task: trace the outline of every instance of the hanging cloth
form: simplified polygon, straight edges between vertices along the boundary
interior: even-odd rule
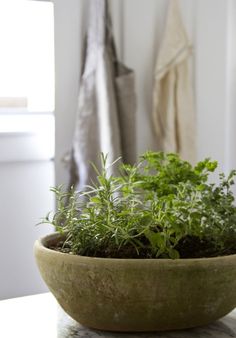
[[[185,30],[181,17],[179,7],[178,0],[171,0],[169,5],[166,26],[163,40],[160,49],[156,65],[155,74],[155,80],[153,98],[153,118],[157,141],[159,150],[170,152],[178,152],[183,159],[194,163],[195,157],[195,121],[193,105],[193,98],[192,85],[190,79],[188,64],[192,49]]]
[[[71,177],[70,184],[74,186],[79,190],[83,189],[85,185],[91,183],[91,180],[96,181],[96,174],[90,162],[93,162],[100,170],[100,153],[108,154],[108,162],[111,163],[122,155],[123,162],[132,164],[136,161],[135,132],[135,112],[136,108],[134,88],[134,72],[121,64],[117,59],[108,4],[107,0],[90,0],[90,18],[85,47],[82,74],[78,102],[78,108],[71,162]],[[116,174],[114,167],[110,167],[110,174]]]

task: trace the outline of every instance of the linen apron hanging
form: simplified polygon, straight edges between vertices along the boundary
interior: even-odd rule
[[[81,191],[86,185],[96,180],[96,174],[90,163],[91,161],[96,165],[99,170],[100,166],[100,153],[108,154],[108,162],[111,163],[122,155],[123,162],[132,164],[136,161],[135,118],[136,102],[134,88],[134,75],[133,71],[129,69],[117,60],[108,5],[107,0],[90,0],[90,17],[89,26],[87,34],[78,102],[77,118],[72,152],[71,165],[71,176],[70,185]],[[116,174],[114,167],[110,167],[110,174]]]
[[[193,104],[193,96],[192,87],[188,65],[189,59],[192,53],[192,48],[187,36],[181,17],[179,7],[178,0],[171,0],[169,7],[166,27],[163,41],[162,42],[156,65],[155,76],[155,82],[153,96],[153,120],[156,133],[156,140],[159,150],[170,152],[177,152],[184,159],[194,163],[196,154],[195,143],[195,120]]]

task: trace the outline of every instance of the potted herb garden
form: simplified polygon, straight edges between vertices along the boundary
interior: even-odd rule
[[[227,314],[236,306],[236,209],[231,188],[235,171],[231,172],[227,178],[224,174],[219,174],[219,182],[215,184],[208,181],[208,175],[216,170],[217,163],[207,159],[199,163],[194,167],[174,154],[147,152],[142,156],[137,164],[133,166],[122,165],[119,177],[108,176],[106,157],[102,155],[102,170],[98,173],[98,181],[86,188],[84,192],[77,192],[72,189],[65,193],[62,188],[53,188],[57,198],[57,211],[52,217],[48,216],[43,222],[52,224],[58,231],[41,239],[35,243],[35,254],[38,266],[43,278],[63,309],[73,318],[85,326],[98,329],[116,331],[150,331],[180,329],[193,327],[207,324]]]

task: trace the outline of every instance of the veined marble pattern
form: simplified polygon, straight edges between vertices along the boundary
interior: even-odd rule
[[[136,334],[138,333],[117,333],[103,332],[95,330],[91,330],[80,325],[73,320],[60,309],[58,311],[58,338],[114,338],[227,338],[236,337],[236,309],[225,317],[208,326],[185,330],[168,332],[148,333]]]

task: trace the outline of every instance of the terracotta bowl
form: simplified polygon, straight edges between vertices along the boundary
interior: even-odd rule
[[[189,259],[120,259],[96,258],[64,254],[47,248],[61,239],[60,234],[51,234],[37,241],[34,248],[37,264],[44,280],[62,308],[74,319],[83,325],[92,328],[111,331],[152,331],[184,329],[204,325],[214,321],[229,313],[236,305],[236,255],[211,258]]]

